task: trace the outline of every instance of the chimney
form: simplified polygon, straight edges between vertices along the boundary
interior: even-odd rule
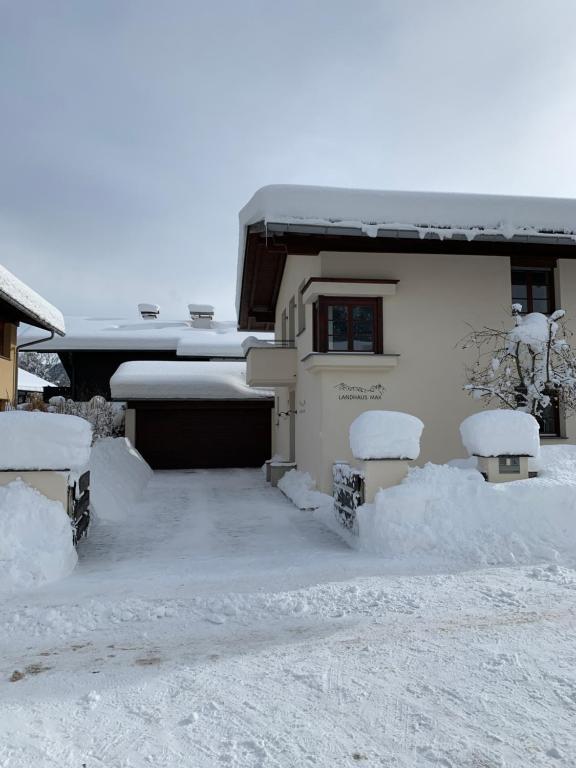
[[[144,319],[157,319],[160,312],[160,308],[158,304],[142,303],[138,303],[138,309],[143,320]]]
[[[214,308],[212,305],[196,304],[189,304],[188,308],[193,327],[204,328],[211,328],[211,323],[214,317]]]

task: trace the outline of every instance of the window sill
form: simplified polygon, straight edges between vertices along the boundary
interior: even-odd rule
[[[322,353],[314,352],[307,355],[301,360],[304,370],[315,373],[324,370],[375,370],[392,368],[397,366],[399,355],[385,354],[369,354],[358,352],[338,352]]]

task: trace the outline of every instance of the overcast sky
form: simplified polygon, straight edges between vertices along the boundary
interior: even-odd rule
[[[257,188],[270,183],[295,183],[391,189],[458,191],[576,197],[576,3],[572,0],[214,0],[0,0],[0,261],[68,314],[123,315],[140,301],[159,302],[165,314],[184,315],[187,302],[215,303],[220,318],[233,318],[238,236],[237,213]]]

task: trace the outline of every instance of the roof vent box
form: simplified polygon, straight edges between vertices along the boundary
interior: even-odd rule
[[[213,305],[203,304],[189,304],[188,308],[193,327],[199,327],[210,328],[212,320],[213,320],[215,311]]]
[[[144,303],[138,303],[138,309],[143,320],[144,319],[157,319],[160,312],[160,308],[158,304]]]

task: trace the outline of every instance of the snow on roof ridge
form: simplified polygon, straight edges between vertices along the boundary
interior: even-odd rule
[[[39,294],[18,278],[4,266],[0,264],[0,297],[13,306],[48,329],[62,336],[65,334],[65,325],[62,313]]]

